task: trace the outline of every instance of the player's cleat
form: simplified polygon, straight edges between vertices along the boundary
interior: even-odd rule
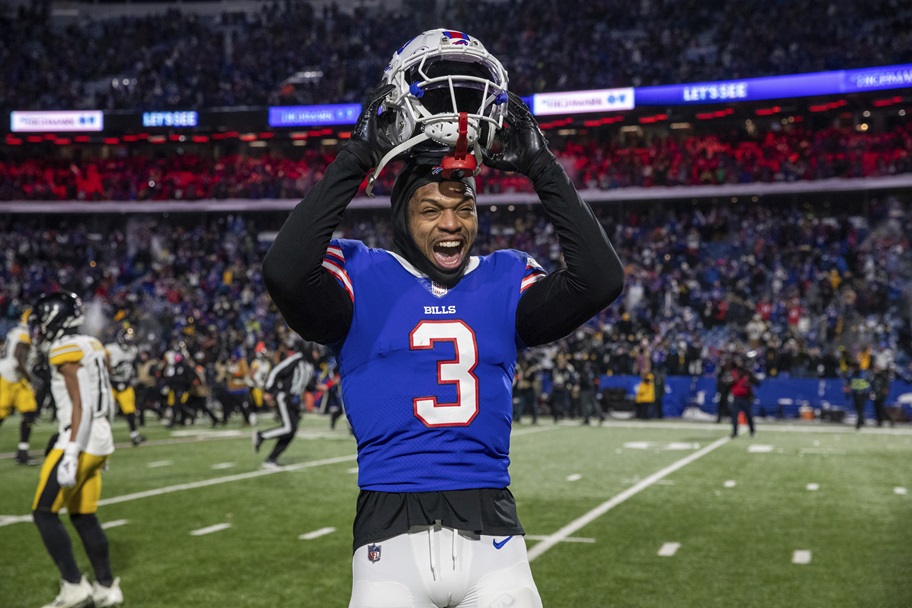
[[[15,458],[15,462],[20,465],[29,466],[34,466],[39,464],[39,461],[30,457],[27,451],[23,450],[19,450]]]
[[[146,438],[142,435],[138,434],[134,436],[131,436],[131,442],[133,446],[138,446],[146,441]]]
[[[262,463],[261,468],[269,470],[277,470],[283,467],[273,460],[267,460]]]
[[[258,453],[262,444],[263,444],[264,440],[260,432],[255,429],[252,434],[252,446],[255,452]]]
[[[92,596],[95,608],[108,608],[121,606],[125,600],[119,584],[120,579],[116,578],[110,587],[101,586],[98,582],[93,583]]]
[[[87,579],[83,576],[79,583],[70,583],[64,580],[61,581],[61,591],[52,603],[47,604],[42,608],[90,608],[93,604],[93,590]]]

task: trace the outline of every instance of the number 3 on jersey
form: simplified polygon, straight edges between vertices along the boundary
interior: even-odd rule
[[[437,362],[437,383],[442,384],[455,384],[457,399],[455,403],[440,403],[435,396],[424,396],[413,399],[415,416],[429,427],[468,426],[478,413],[478,380],[473,371],[478,361],[478,349],[475,335],[472,329],[459,319],[451,321],[420,321],[410,334],[410,346],[412,350],[433,349],[436,342],[444,341],[453,342],[455,350],[455,359]]]

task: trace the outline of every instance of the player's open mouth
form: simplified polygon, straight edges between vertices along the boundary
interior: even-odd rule
[[[462,260],[464,244],[461,239],[450,239],[437,242],[433,247],[433,251],[436,264],[440,267],[446,269],[453,269],[458,268]]]

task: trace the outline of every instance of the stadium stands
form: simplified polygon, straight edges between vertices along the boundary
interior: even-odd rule
[[[605,374],[635,374],[646,360],[684,375],[711,376],[727,350],[753,348],[764,372],[784,377],[837,377],[844,362],[869,344],[890,353],[898,375],[912,376],[912,259],[910,189],[828,193],[831,177],[855,181],[912,174],[912,132],[903,91],[879,109],[875,96],[843,100],[822,112],[803,102],[761,118],[757,107],[715,120],[692,113],[676,126],[667,115],[656,125],[635,114],[616,124],[562,130],[560,120],[544,125],[557,155],[602,219],[629,270],[624,300],[592,321],[587,330],[533,356],[547,364],[559,350],[597,355]],[[785,2],[748,1],[721,8],[693,1],[530,0],[523,2],[446,3],[433,12],[410,11],[399,1],[347,10],[304,2],[250,3],[247,12],[211,12],[165,2],[149,8],[149,14],[108,16],[104,6],[75,6],[77,18],[46,3],[0,9],[0,110],[99,109],[111,117],[153,109],[263,108],[268,105],[359,102],[385,67],[394,44],[388,32],[416,32],[444,23],[476,35],[509,69],[512,89],[524,94],[621,86],[643,86],[897,64],[912,61],[912,9],[894,0]],[[77,221],[46,214],[0,216],[0,331],[16,320],[20,307],[48,288],[67,287],[91,302],[97,331],[110,330],[112,318],[139,326],[142,346],[157,355],[182,340],[209,360],[262,339],[275,345],[288,335],[263,289],[258,265],[285,213],[253,210],[265,199],[294,201],[307,193],[331,161],[346,133],[340,128],[295,142],[288,133],[245,143],[236,132],[217,141],[170,132],[166,135],[79,141],[7,135],[0,143],[0,201],[115,201],[188,202],[185,215],[84,215]],[[526,179],[483,170],[478,179],[481,193],[507,196],[496,209],[484,209],[477,253],[504,246],[529,251],[550,271],[561,265],[549,223],[537,205],[507,205],[532,190]],[[383,208],[350,211],[343,233],[378,247],[390,247],[390,232]],[[803,194],[754,200],[754,205],[698,189],[704,186],[807,183]],[[247,211],[228,214],[194,213],[193,201],[248,200]],[[626,192],[667,188],[700,193],[647,204],[624,198]],[[375,191],[388,194],[396,166],[385,172]],[[619,193],[613,204],[597,194]]]
[[[149,4],[150,15],[106,17],[102,6],[76,7],[77,19],[69,12],[54,12],[54,3],[39,3],[8,10],[0,19],[0,110],[81,109],[126,110],[359,102],[381,73],[400,40],[391,40],[391,32],[418,32],[445,24],[478,37],[509,68],[512,89],[526,93],[739,78],[903,63],[912,60],[912,15],[908,6],[895,0],[784,2],[745,1],[734,5],[718,5],[690,0],[647,0],[633,3],[610,0],[529,0],[522,2],[441,3],[438,11],[410,10],[395,1],[392,8],[339,10],[336,6],[317,8],[306,2],[247,3],[249,12],[200,13],[187,6]]]

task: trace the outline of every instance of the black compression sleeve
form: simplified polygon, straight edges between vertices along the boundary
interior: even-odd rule
[[[556,231],[567,268],[556,271],[529,287],[519,301],[517,312],[517,332],[524,345],[529,347],[551,342],[567,335],[607,306],[621,294],[624,282],[624,269],[602,226],[589,207],[581,198],[563,169],[555,160],[534,179],[533,185]]]
[[[323,344],[338,342],[346,336],[351,323],[353,307],[350,297],[327,270],[321,266],[333,233],[341,221],[346,207],[351,202],[371,165],[369,152],[361,149],[361,142],[352,141],[338,155],[334,162],[329,165],[323,178],[294,209],[278,234],[263,262],[263,276],[268,292],[290,327],[305,339]]]

